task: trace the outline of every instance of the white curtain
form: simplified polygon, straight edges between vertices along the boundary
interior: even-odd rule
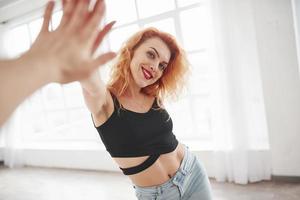
[[[4,144],[4,150],[3,154],[4,162],[5,165],[11,168],[16,167],[22,167],[24,164],[24,158],[22,146],[22,137],[21,132],[22,134],[21,118],[22,114],[21,113],[21,108],[20,106],[13,114],[10,118],[1,128],[1,132],[0,134],[3,134]]]
[[[15,111],[1,128],[0,131],[1,137],[4,141],[3,140],[4,146],[3,155],[4,163],[6,166],[13,167],[18,167],[23,166],[24,162],[23,161],[22,140],[21,136],[22,128],[22,113],[23,105],[22,103]],[[8,53],[5,47],[5,36],[7,33],[6,29],[7,30],[5,26],[0,26],[0,59],[9,58]]]
[[[211,5],[214,33],[214,52],[213,52],[215,64],[214,72],[215,76],[214,84],[214,105],[216,105],[213,118],[214,152],[214,174],[217,181],[228,181],[241,184],[270,179],[271,172],[267,125],[264,104],[262,85],[255,33],[255,26],[251,0],[212,0]]]

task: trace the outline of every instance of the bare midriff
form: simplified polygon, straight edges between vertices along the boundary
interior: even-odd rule
[[[127,176],[131,179],[133,184],[142,187],[146,187],[159,185],[164,183],[171,179],[175,174],[179,168],[184,156],[184,146],[179,143],[176,149],[170,153],[162,154],[160,156],[155,162],[155,163],[148,168],[139,173]],[[136,166],[144,162],[149,156],[145,156],[141,157],[125,158],[115,157],[113,158],[118,165],[122,168],[127,168]]]

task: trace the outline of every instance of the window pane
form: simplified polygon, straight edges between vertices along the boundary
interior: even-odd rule
[[[29,23],[29,27],[31,40],[32,42],[35,41],[35,40],[38,35],[40,31],[42,26],[43,20],[44,19],[40,18],[38,19],[33,21]]]
[[[81,120],[69,123],[68,125],[64,126],[52,131],[53,132],[49,133],[48,138],[53,140],[57,139],[58,140],[65,140],[72,141],[77,140],[84,141],[91,140],[96,141],[100,141],[99,135],[94,127],[92,122],[90,118],[86,118],[83,120]]]
[[[167,105],[167,109],[173,121],[174,133],[178,138],[185,138],[193,137],[193,135],[195,135],[193,131],[194,130],[192,120],[192,116],[190,110],[190,104],[187,98],[182,98],[184,99],[181,99],[175,103],[169,104]]]
[[[44,131],[48,128],[47,124],[46,113],[46,105],[45,103],[42,90],[38,90],[32,95],[28,98],[28,109],[25,113],[28,118],[26,117],[25,126],[27,126],[26,133],[26,139],[32,139],[32,137],[35,137],[35,133]]]
[[[111,77],[111,70],[113,66],[114,62],[115,64],[115,59],[114,59],[110,61],[103,66],[102,65],[100,70],[101,78],[105,83],[109,82],[109,81]]]
[[[8,35],[7,40],[5,44],[7,45],[6,48],[7,50],[8,48],[9,55],[14,57],[19,55],[29,49],[30,45],[29,35],[28,31],[27,24],[25,24],[12,29]]]
[[[189,90],[192,95],[201,95],[208,96],[210,93],[211,88],[210,87],[210,81],[208,76],[204,75],[197,75],[193,74],[188,82],[188,86]]]
[[[109,43],[108,38],[106,35],[100,44],[96,49],[94,53],[95,58],[96,57],[99,56],[104,53],[108,51],[109,51],[110,44]],[[101,27],[103,27],[102,25]]]
[[[200,7],[199,7],[188,10],[181,12],[180,17],[181,22],[184,45],[184,46],[186,50],[196,50],[209,47],[210,43],[211,35],[212,35],[209,17],[208,9],[206,6],[202,6]],[[194,21],[196,20],[197,22]]]
[[[209,72],[209,68],[211,64],[210,62],[210,58],[208,52],[200,52],[196,53],[188,54],[188,60],[191,65],[191,67],[193,71],[193,73],[202,74],[210,73]]]
[[[42,91],[43,91],[43,101],[45,102],[45,106],[46,110],[53,110],[62,109],[65,107],[64,104],[63,93],[61,85],[56,83],[52,83],[45,86]]]
[[[62,111],[53,111],[49,112],[48,110],[47,114],[47,118],[49,126],[49,128],[53,128],[63,125],[67,123],[66,115],[66,111],[64,110]]]
[[[33,127],[32,134],[26,134],[26,138],[27,136],[30,137],[34,137],[35,135],[35,133],[39,133],[47,129],[48,128],[47,125],[46,117],[47,117],[45,112],[39,111],[41,112],[36,112],[32,113],[31,117],[32,117],[33,120],[31,121],[33,122],[32,127]]]
[[[28,103],[29,102],[32,112],[40,112],[44,110],[44,105],[42,97],[42,93],[41,90],[36,91],[33,95],[30,96]]]
[[[188,56],[188,58],[191,65],[191,75],[188,81],[188,88],[192,95],[209,95],[211,89],[210,80],[211,80],[209,70],[210,65],[209,64],[209,60],[207,54],[208,53],[196,53]]]
[[[171,34],[176,37],[176,33],[174,24],[174,20],[172,18],[168,18],[163,20],[153,22],[148,24],[145,24],[144,28],[145,27],[154,27],[162,31],[164,31]]]
[[[71,123],[79,120],[86,119],[91,119],[91,116],[89,111],[85,108],[81,108],[79,109],[70,109],[68,112],[69,118],[69,122],[71,122]]]
[[[118,51],[121,47],[122,43],[123,43],[131,36],[139,30],[138,26],[136,25],[133,25],[122,28],[119,28],[114,30],[110,33],[109,38],[111,46],[111,50],[116,51]]]
[[[196,126],[196,136],[198,136],[204,139],[211,139],[211,115],[211,111],[210,106],[211,108],[210,102],[211,102],[209,98],[208,98],[197,97],[193,98],[193,109],[195,120],[194,118],[194,123]]]
[[[202,2],[204,2],[204,0],[177,0],[179,8],[180,7],[182,7],[190,5],[195,4]]]
[[[146,0],[137,0],[139,14],[141,18],[144,18],[165,12],[175,9],[175,4],[174,0],[150,0],[152,1]]]
[[[55,13],[52,15],[52,20],[51,22],[52,26],[52,30],[55,30],[58,26],[61,20],[63,12],[62,14],[62,11],[59,11]]]
[[[47,129],[46,127],[40,119],[36,124],[39,129],[36,128],[35,130],[39,130],[34,133],[30,134],[26,134],[26,141],[53,141],[58,142],[63,140],[72,141],[76,140],[85,141],[101,141],[97,132],[93,125],[90,114],[87,111],[83,119],[69,122],[66,122],[65,112],[61,111],[56,112],[52,112],[47,114],[49,126]]]
[[[137,20],[137,16],[135,6],[135,1],[133,0],[109,0],[105,2],[107,6],[107,13],[106,11],[107,20],[108,22],[116,20],[117,21],[115,26],[126,23],[135,21]]]
[[[69,108],[73,108],[84,107],[85,104],[84,101],[82,93],[82,90],[80,84],[77,82],[74,83],[66,84],[62,87],[64,87],[64,92],[65,96],[66,106]]]
[[[1,127],[0,129],[0,147],[4,147],[4,133],[1,134]]]

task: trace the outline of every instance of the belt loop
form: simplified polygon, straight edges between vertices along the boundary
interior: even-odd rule
[[[182,183],[177,180],[179,179],[174,179],[173,181],[174,185],[176,185],[179,190],[180,196],[181,198],[183,194],[183,192]]]
[[[162,187],[157,187],[157,194],[160,195],[164,192],[162,192]]]

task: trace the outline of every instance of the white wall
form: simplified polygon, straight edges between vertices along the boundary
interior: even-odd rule
[[[295,39],[291,1],[287,0],[253,0],[253,8],[256,26],[258,51],[260,61],[266,111],[272,158],[273,175],[284,176],[300,176],[300,147],[299,143],[300,139],[300,86]]]

